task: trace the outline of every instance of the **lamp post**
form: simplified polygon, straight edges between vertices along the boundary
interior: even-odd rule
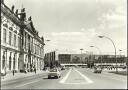
[[[116,72],[118,72],[117,64],[116,53],[116,47],[112,39],[108,37],[104,36],[97,36],[100,38],[105,38],[109,39],[112,43],[114,47],[115,51],[115,55],[116,67]]]
[[[46,42],[50,42],[52,40],[47,39],[49,40],[45,40]]]
[[[102,65],[102,58],[101,51],[98,47],[94,46],[90,46],[90,47],[94,47],[99,51],[99,55],[101,55],[101,67]]]
[[[80,51],[81,49],[81,64],[82,62],[82,51],[85,50],[81,48]]]
[[[119,49],[120,55],[121,58],[121,51],[123,50]]]
[[[48,63],[49,68],[51,63],[49,60],[50,60],[49,56],[50,56],[49,54],[47,59]],[[52,40],[47,39],[49,40],[45,40],[46,42],[50,42]]]
[[[123,50],[119,49],[120,55],[120,60],[122,56],[121,55],[121,51]],[[121,61],[121,62],[123,66],[123,61]]]

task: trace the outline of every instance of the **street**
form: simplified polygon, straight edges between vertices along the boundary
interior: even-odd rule
[[[126,89],[127,87],[127,76],[118,75],[109,73],[104,73],[104,72],[100,74],[96,74],[92,72],[92,70],[85,68],[71,68],[68,70],[62,70],[61,73],[61,78],[58,79],[54,78],[48,79],[47,74],[47,73],[40,74],[38,75],[30,76],[27,78],[15,80],[7,81],[2,82],[2,89]]]

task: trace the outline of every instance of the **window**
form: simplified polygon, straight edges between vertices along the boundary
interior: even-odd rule
[[[16,58],[16,54],[14,54],[13,63],[13,69],[15,70]]]
[[[16,47],[16,35],[14,35],[14,47]]]
[[[11,45],[11,42],[12,34],[13,33],[9,32],[9,45]]]
[[[11,70],[11,55],[9,58],[9,70]]]
[[[3,42],[6,43],[6,29],[4,27],[3,32]]]
[[[4,70],[5,66],[5,51],[3,52],[2,61],[2,67]]]
[[[27,36],[25,31],[25,35],[24,39],[25,37],[24,42],[25,50],[26,48],[26,42],[27,38],[26,40]]]
[[[12,52],[10,52],[9,61],[9,70],[11,70],[11,62],[12,64],[11,60],[12,62],[11,54],[12,56]]]
[[[20,37],[18,37],[18,47],[20,50]]]

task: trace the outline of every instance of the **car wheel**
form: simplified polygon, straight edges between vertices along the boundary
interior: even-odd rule
[[[57,80],[59,77],[60,76],[56,76]]]
[[[48,79],[50,79],[50,76],[48,76]]]

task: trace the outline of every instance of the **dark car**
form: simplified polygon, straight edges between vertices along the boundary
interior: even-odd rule
[[[99,67],[95,67],[97,68],[94,68],[94,73],[101,73],[102,71],[103,70]]]

